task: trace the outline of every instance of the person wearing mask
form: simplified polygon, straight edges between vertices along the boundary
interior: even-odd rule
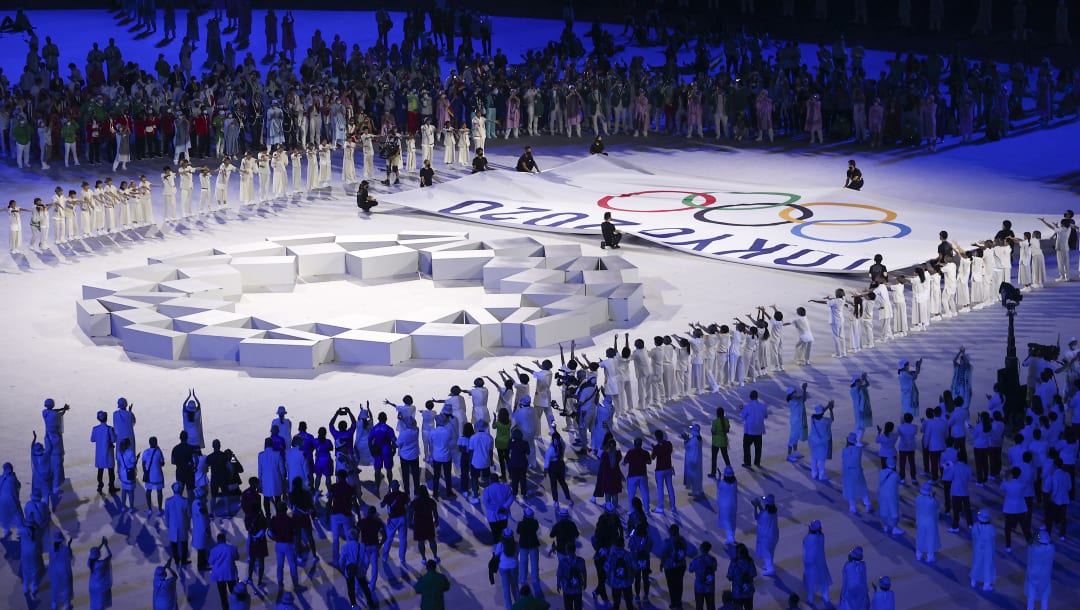
[[[536,163],[533,156],[531,146],[526,146],[522,155],[519,156],[515,167],[518,172],[530,173],[534,172],[539,173],[541,172]]]
[[[494,169],[489,166],[487,158],[484,155],[484,150],[481,148],[477,148],[474,159],[472,161],[472,169],[471,173],[473,174]]]

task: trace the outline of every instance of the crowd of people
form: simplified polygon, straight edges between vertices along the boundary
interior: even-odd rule
[[[596,20],[589,32],[591,51],[574,32],[572,11],[558,40],[513,61],[499,48],[492,49],[491,19],[446,7],[407,13],[400,42],[389,42],[394,23],[386,11],[376,13],[378,40],[366,50],[335,35],[329,43],[317,29],[302,60],[297,64],[294,19],[265,15],[266,54],[260,63],[250,51],[240,58],[236,50],[247,48],[251,27],[250,2],[234,6],[223,32],[221,11],[206,15],[191,10],[177,62],[160,55],[153,68],[126,61],[114,38],[102,49],[95,43],[82,66],[72,61],[62,74],[57,43],[29,28],[25,68],[14,86],[0,73],[0,155],[14,156],[18,167],[91,164],[112,164],[114,173],[137,160],[167,160],[184,185],[181,161],[208,166],[199,170],[202,212],[227,191],[230,173],[240,173],[242,204],[329,186],[333,165],[340,164],[342,185],[357,185],[356,148],[362,151],[362,180],[373,180],[377,155],[385,160],[385,185],[437,163],[435,146],[443,146],[442,164],[467,167],[489,139],[563,134],[572,138],[624,133],[647,138],[649,131],[703,138],[772,141],[777,133],[812,142],[852,140],[872,146],[924,145],[933,150],[947,135],[968,143],[979,130],[994,140],[1029,113],[1024,101],[1031,97],[1040,123],[1080,110],[1080,69],[1040,64],[1033,82],[1022,62],[1002,71],[994,61],[897,53],[876,76],[865,69],[866,49],[839,41],[816,49],[816,66],[805,60],[800,44],[744,33],[718,39],[657,18],[626,26],[627,44],[666,44],[662,66],[622,60],[616,37]],[[89,206],[94,217],[145,195],[145,181],[132,175],[127,193],[96,194],[89,204],[77,191],[74,206]],[[95,219],[91,228],[64,229],[53,241],[111,230]],[[70,227],[75,211],[64,202],[53,209],[54,226]],[[36,224],[48,224],[47,198],[43,209],[15,206],[12,221],[21,220],[18,208],[43,217]],[[156,31],[155,19],[132,7],[129,17]],[[196,70],[195,50],[205,37],[203,71]],[[166,206],[175,192],[163,177],[161,188]],[[438,59],[445,54],[456,66],[443,75]],[[679,51],[693,47],[693,60],[680,64]],[[222,34],[236,32],[234,41],[221,48]],[[165,30],[175,36],[175,14],[170,28],[167,8]],[[291,167],[292,189],[284,188]]]
[[[339,408],[324,426],[291,421],[282,405],[270,421],[262,452],[246,472],[236,454],[203,430],[204,407],[193,389],[181,403],[183,428],[167,459],[155,435],[139,453],[134,405],[121,397],[112,416],[102,410],[91,434],[99,494],[119,495],[118,510],[164,521],[169,561],[154,571],[154,607],[176,607],[176,570],[185,571],[193,547],[197,566],[217,587],[224,607],[245,607],[253,595],[272,595],[284,606],[305,586],[299,569],[326,559],[341,573],[352,605],[361,593],[371,608],[385,592],[377,586],[396,541],[399,565],[407,566],[409,533],[429,577],[416,583],[422,595],[440,597],[448,583],[439,572],[440,515],[449,503],[468,502],[489,527],[474,535],[491,543],[490,579],[499,578],[507,609],[544,607],[553,589],[568,608],[578,608],[591,589],[593,599],[631,606],[651,596],[653,567],[662,571],[671,608],[681,608],[685,573],[691,573],[697,607],[715,607],[717,591],[729,608],[752,608],[757,577],[775,573],[773,557],[782,532],[775,497],[753,498],[754,532],[735,525],[741,495],[728,441],[741,426],[743,470],[763,469],[762,440],[771,411],[753,388],[740,405],[718,397],[719,392],[746,392],[745,385],[766,376],[785,376],[784,328],[792,324],[798,333],[795,366],[809,364],[812,334],[802,306],[790,323],[778,309],[761,307],[756,314],[729,324],[691,324],[687,330],[646,340],[617,335],[596,361],[572,344],[558,358],[520,364],[451,389],[444,399],[384,401],[384,407]],[[914,486],[915,557],[932,563],[941,547],[941,511],[951,533],[971,536],[971,585],[993,589],[998,532],[1010,554],[1017,526],[1028,544],[1025,592],[1031,604],[1049,597],[1054,548],[1051,532],[1065,540],[1074,489],[1080,415],[1080,343],[1074,337],[1063,352],[1049,354],[1033,345],[1026,360],[1028,396],[1019,424],[1007,428],[1006,395],[996,383],[976,416],[971,359],[962,346],[954,356],[952,384],[927,405],[917,388],[923,361],[902,360],[897,368],[898,412],[873,412],[868,387],[888,382],[857,374],[849,383],[854,429],[841,433],[841,491],[852,513],[875,512],[888,536],[902,537],[900,502],[907,485]],[[71,541],[55,528],[52,512],[72,497],[66,486],[64,417],[70,408],[48,398],[43,411],[44,435],[31,443],[31,499],[23,506],[19,480],[10,462],[0,478],[0,528],[18,528],[23,592],[36,597],[45,575],[45,550],[53,606],[65,608],[72,595]],[[873,316],[853,318],[846,334],[845,310],[863,311],[889,281],[889,273],[878,260],[864,302],[839,294],[829,299],[837,356],[919,328],[965,307],[940,287],[937,311],[914,301],[910,325],[862,324]],[[829,481],[836,400],[809,400],[816,391],[804,383],[785,392],[789,427],[786,460],[800,462],[800,442],[809,450],[811,480]],[[896,607],[890,579],[881,575],[872,593],[863,549],[852,548],[841,571],[840,607],[885,609]],[[813,522],[803,540],[805,600],[831,600],[832,583],[821,523]],[[682,484],[690,501],[716,505],[718,533],[689,540],[680,530],[674,478],[681,457]],[[660,414],[665,405],[689,397],[715,408],[715,417],[672,429],[655,422],[643,431],[631,420],[634,413]],[[99,608],[110,592],[110,553],[107,538],[88,557],[92,606]],[[604,508],[595,524],[585,524],[567,476],[588,475],[595,482],[588,501]],[[531,500],[542,496],[546,478],[555,519],[547,548]],[[555,581],[540,579],[540,557],[545,548],[558,559]],[[875,509],[865,471],[870,442],[878,479]],[[951,266],[960,248],[943,238],[937,267]],[[724,543],[731,561],[722,575],[713,547]],[[247,538],[230,537],[224,524],[240,518]],[[263,582],[272,540],[277,578]],[[1005,251],[1005,274],[993,282],[1011,281],[1011,256]],[[593,547],[591,576],[579,545]],[[321,544],[314,535],[316,521],[331,540]],[[1013,235],[998,235],[999,247],[1007,250]],[[715,479],[715,496],[706,491],[705,478]],[[1041,511],[1043,529],[1033,529],[1035,512]],[[139,487],[145,491],[145,507],[135,499]],[[246,575],[236,566],[245,557]]]

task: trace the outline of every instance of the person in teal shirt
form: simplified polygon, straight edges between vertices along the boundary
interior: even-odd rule
[[[418,579],[413,588],[421,597],[420,610],[444,610],[445,606],[444,597],[445,593],[450,587],[449,579],[444,575],[436,571],[437,563],[433,560],[427,560],[426,565],[426,573]]]

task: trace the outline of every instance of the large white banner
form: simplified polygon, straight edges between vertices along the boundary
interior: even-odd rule
[[[683,252],[738,263],[813,272],[856,273],[865,271],[879,252],[890,268],[902,268],[935,257],[939,230],[946,229],[965,244],[992,236],[1000,228],[1001,212],[963,212],[962,219],[944,204],[940,206],[844,189],[779,183],[766,185],[737,182],[725,177],[656,173],[610,157],[594,156],[534,175],[508,170],[487,171],[425,188],[384,195],[384,201],[462,220],[541,231],[599,235],[603,213],[610,211],[621,231]]]

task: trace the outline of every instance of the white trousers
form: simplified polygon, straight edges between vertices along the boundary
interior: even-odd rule
[[[69,143],[65,142],[64,147],[64,157],[65,167],[69,166],[69,159],[73,160],[73,164],[76,166],[80,165],[77,154],[77,143]]]

